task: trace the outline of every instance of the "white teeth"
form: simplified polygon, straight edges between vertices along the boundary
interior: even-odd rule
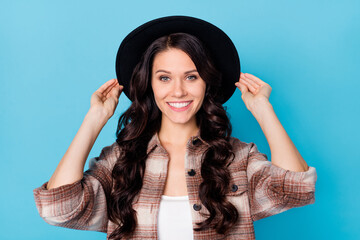
[[[189,102],[175,103],[171,103],[169,102],[168,104],[173,107],[178,108],[182,108],[188,106],[191,102],[190,100]]]

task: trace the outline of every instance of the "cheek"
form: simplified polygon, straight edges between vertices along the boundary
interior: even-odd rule
[[[159,100],[163,99],[166,95],[166,90],[163,88],[153,88],[153,94],[154,92],[155,99]]]
[[[201,85],[197,88],[196,88],[197,90],[195,94],[196,94],[196,96],[202,99],[204,98],[206,89],[206,85],[203,84]]]
[[[155,92],[154,95],[154,100],[157,107],[161,112],[163,112],[163,108],[161,104],[161,101],[158,96],[155,95]]]
[[[166,95],[165,91],[163,90],[165,89],[158,86],[155,84],[153,84],[152,87],[153,92],[154,96],[155,102],[159,109],[161,109],[162,100]]]

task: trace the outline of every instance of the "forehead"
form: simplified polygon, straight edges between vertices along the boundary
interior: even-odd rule
[[[171,48],[164,51],[162,51],[156,54],[154,58],[153,65],[153,70],[161,69],[171,71],[176,71],[189,70],[196,69],[195,65],[187,53],[179,49],[173,48]]]

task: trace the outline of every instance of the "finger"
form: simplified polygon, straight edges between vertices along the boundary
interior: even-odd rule
[[[250,98],[254,95],[251,92],[250,93],[248,88],[245,84],[238,82],[236,84],[238,88],[239,88],[241,92],[241,96],[244,101],[246,101],[244,100]]]
[[[247,73],[242,73],[241,76],[241,78],[245,79],[254,83],[254,84],[261,85],[258,81],[255,81],[253,77],[255,77],[254,75]]]
[[[249,73],[245,73],[247,74],[244,74],[246,78],[253,80],[253,81],[262,86],[262,85],[267,84],[259,78]]]
[[[247,86],[240,82],[236,82],[235,84],[236,86],[241,92],[243,94],[246,92],[248,92],[248,90]]]
[[[101,86],[97,91],[101,93],[102,93],[110,86],[116,82],[115,79],[112,79],[108,81]]]
[[[258,88],[262,85],[260,85],[254,81],[248,78],[244,77],[245,78],[240,78],[245,81],[249,84],[253,86],[254,88]]]
[[[106,98],[111,90],[112,90],[115,85],[116,87],[116,84],[118,84],[116,80],[114,81],[100,92],[101,95]]]
[[[123,86],[121,85],[116,86],[111,92],[111,95],[115,97],[117,99],[119,98],[121,93],[123,89]]]
[[[254,95],[257,91],[258,87],[255,87],[248,82],[248,81],[244,79],[240,79],[240,83],[242,83],[247,86],[247,87]]]
[[[118,86],[118,84],[116,80],[115,82],[106,89],[103,93],[104,96],[108,97],[109,93],[114,89],[114,87]]]

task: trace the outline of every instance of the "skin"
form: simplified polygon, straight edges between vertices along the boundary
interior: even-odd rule
[[[299,172],[308,170],[308,166],[288,135],[277,117],[272,106],[269,101],[270,94],[272,89],[269,84],[266,83],[254,75],[247,73],[241,73],[239,81],[235,84],[242,93],[242,98],[247,108],[253,115],[258,122],[268,142],[271,153],[271,163],[284,169]]]
[[[111,79],[105,83],[97,90],[92,94],[90,102],[90,108],[83,121],[78,131],[70,145],[47,184],[47,189],[55,188],[66,184],[70,184],[82,179],[85,163],[91,149],[97,137],[104,126],[114,113],[117,105],[119,97],[124,87],[119,85],[117,79]]]
[[[156,104],[162,112],[162,119],[159,137],[161,143],[168,153],[170,158],[168,168],[168,174],[163,195],[172,196],[180,196],[187,195],[187,190],[185,178],[185,156],[186,144],[190,137],[196,134],[199,129],[196,123],[196,114],[201,107],[204,98],[206,86],[204,81],[197,72],[195,65],[186,53],[178,49],[172,48],[168,50],[157,54],[154,59],[152,71],[152,80],[151,82]],[[189,108],[184,111],[179,112],[170,107],[168,103],[183,102],[187,102],[191,101]]]
[[[155,57],[152,72],[152,84],[157,103],[163,115],[159,136],[161,143],[169,154],[170,158],[167,181],[163,195],[178,196],[187,195],[184,168],[186,144],[190,137],[196,135],[198,129],[196,125],[195,116],[202,103],[206,85],[196,72],[185,74],[185,72],[196,69],[194,64],[186,54],[176,49],[171,49],[165,52],[160,53]],[[47,185],[47,189],[55,188],[66,184],[70,184],[82,179],[85,163],[97,137],[104,126],[114,113],[123,87],[119,85],[116,79],[110,79],[91,95],[90,108],[74,138],[49,181]],[[264,132],[270,147],[273,164],[284,169],[301,172],[308,170],[308,166],[287,134],[277,117],[269,100],[271,89],[270,85],[250,73],[241,73],[239,81],[235,84],[241,92],[243,100],[248,110],[252,113]],[[168,110],[167,101],[179,101],[193,101],[191,106],[185,111],[179,112]],[[167,71],[166,82],[160,81],[159,74],[155,72],[160,69]],[[196,80],[189,75],[199,76]]]

